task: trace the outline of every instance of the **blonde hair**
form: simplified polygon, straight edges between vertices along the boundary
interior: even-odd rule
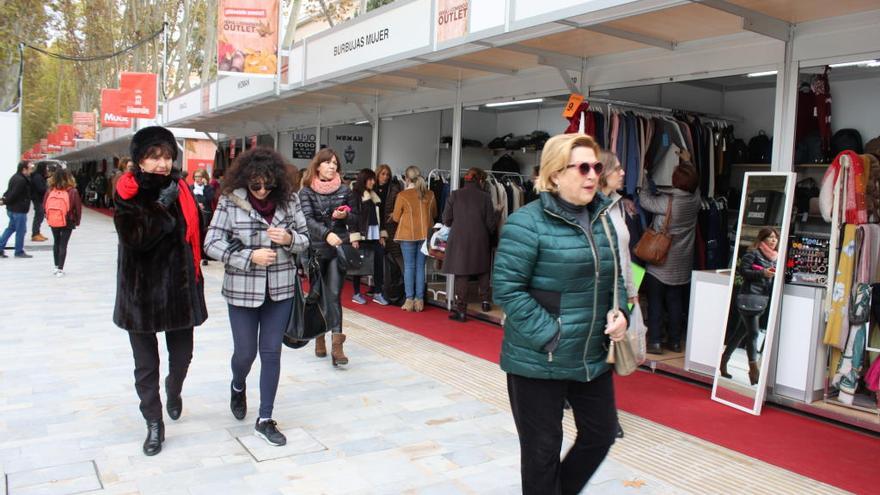
[[[573,149],[579,147],[585,147],[593,149],[598,158],[601,151],[594,138],[587,134],[562,134],[551,137],[544,145],[541,157],[540,169],[535,186],[536,192],[549,192],[554,193],[558,192],[558,187],[552,180],[555,175],[565,170],[569,163],[569,158]]]
[[[413,183],[418,192],[420,200],[424,199],[428,189],[426,181],[422,176],[419,168],[413,165],[406,168],[404,175],[408,183]]]
[[[616,171],[621,164],[615,153],[603,149],[598,156],[601,163],[603,163],[604,167],[603,171],[599,178],[598,184],[600,189],[605,189],[608,185],[608,176]]]

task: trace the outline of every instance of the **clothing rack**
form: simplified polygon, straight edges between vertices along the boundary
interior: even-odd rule
[[[432,169],[429,173],[427,179],[429,183],[434,178],[435,174],[439,179],[448,181],[451,177],[451,171],[443,169]]]
[[[725,127],[730,123],[741,122],[742,118],[711,114],[693,111],[689,111],[664,107],[647,105],[619,100],[609,99],[598,97],[595,98],[589,97],[585,100],[588,104],[597,103],[602,103],[606,105],[606,112],[610,114],[613,106],[628,108],[667,115],[672,115],[679,113],[697,116],[707,120],[714,121]],[[593,108],[591,104],[590,108]]]

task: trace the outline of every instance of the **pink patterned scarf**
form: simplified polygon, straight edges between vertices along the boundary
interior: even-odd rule
[[[341,187],[341,176],[337,173],[334,178],[328,181],[323,181],[316,176],[312,181],[310,187],[319,194],[326,195],[336,192]]]
[[[758,247],[765,258],[772,262],[776,261],[778,254],[778,252],[770,247],[766,242],[762,241]]]

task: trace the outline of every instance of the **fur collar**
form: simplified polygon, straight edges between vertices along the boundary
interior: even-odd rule
[[[373,191],[369,191],[365,190],[362,196],[362,202],[371,201],[375,204],[381,204],[381,198]]]

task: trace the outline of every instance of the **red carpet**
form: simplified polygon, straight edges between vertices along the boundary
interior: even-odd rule
[[[756,417],[733,409],[710,400],[710,389],[666,376],[640,371],[628,377],[615,377],[617,406],[622,410],[791,471],[855,493],[880,493],[877,470],[872,467],[880,455],[880,439],[874,436],[853,431],[766,405],[761,416]],[[431,306],[418,316],[395,307],[383,307],[372,303],[362,306],[351,303],[351,285],[347,282],[342,300],[345,307],[484,359],[498,363],[503,330],[495,325],[470,319],[466,324],[448,321],[446,311]]]

